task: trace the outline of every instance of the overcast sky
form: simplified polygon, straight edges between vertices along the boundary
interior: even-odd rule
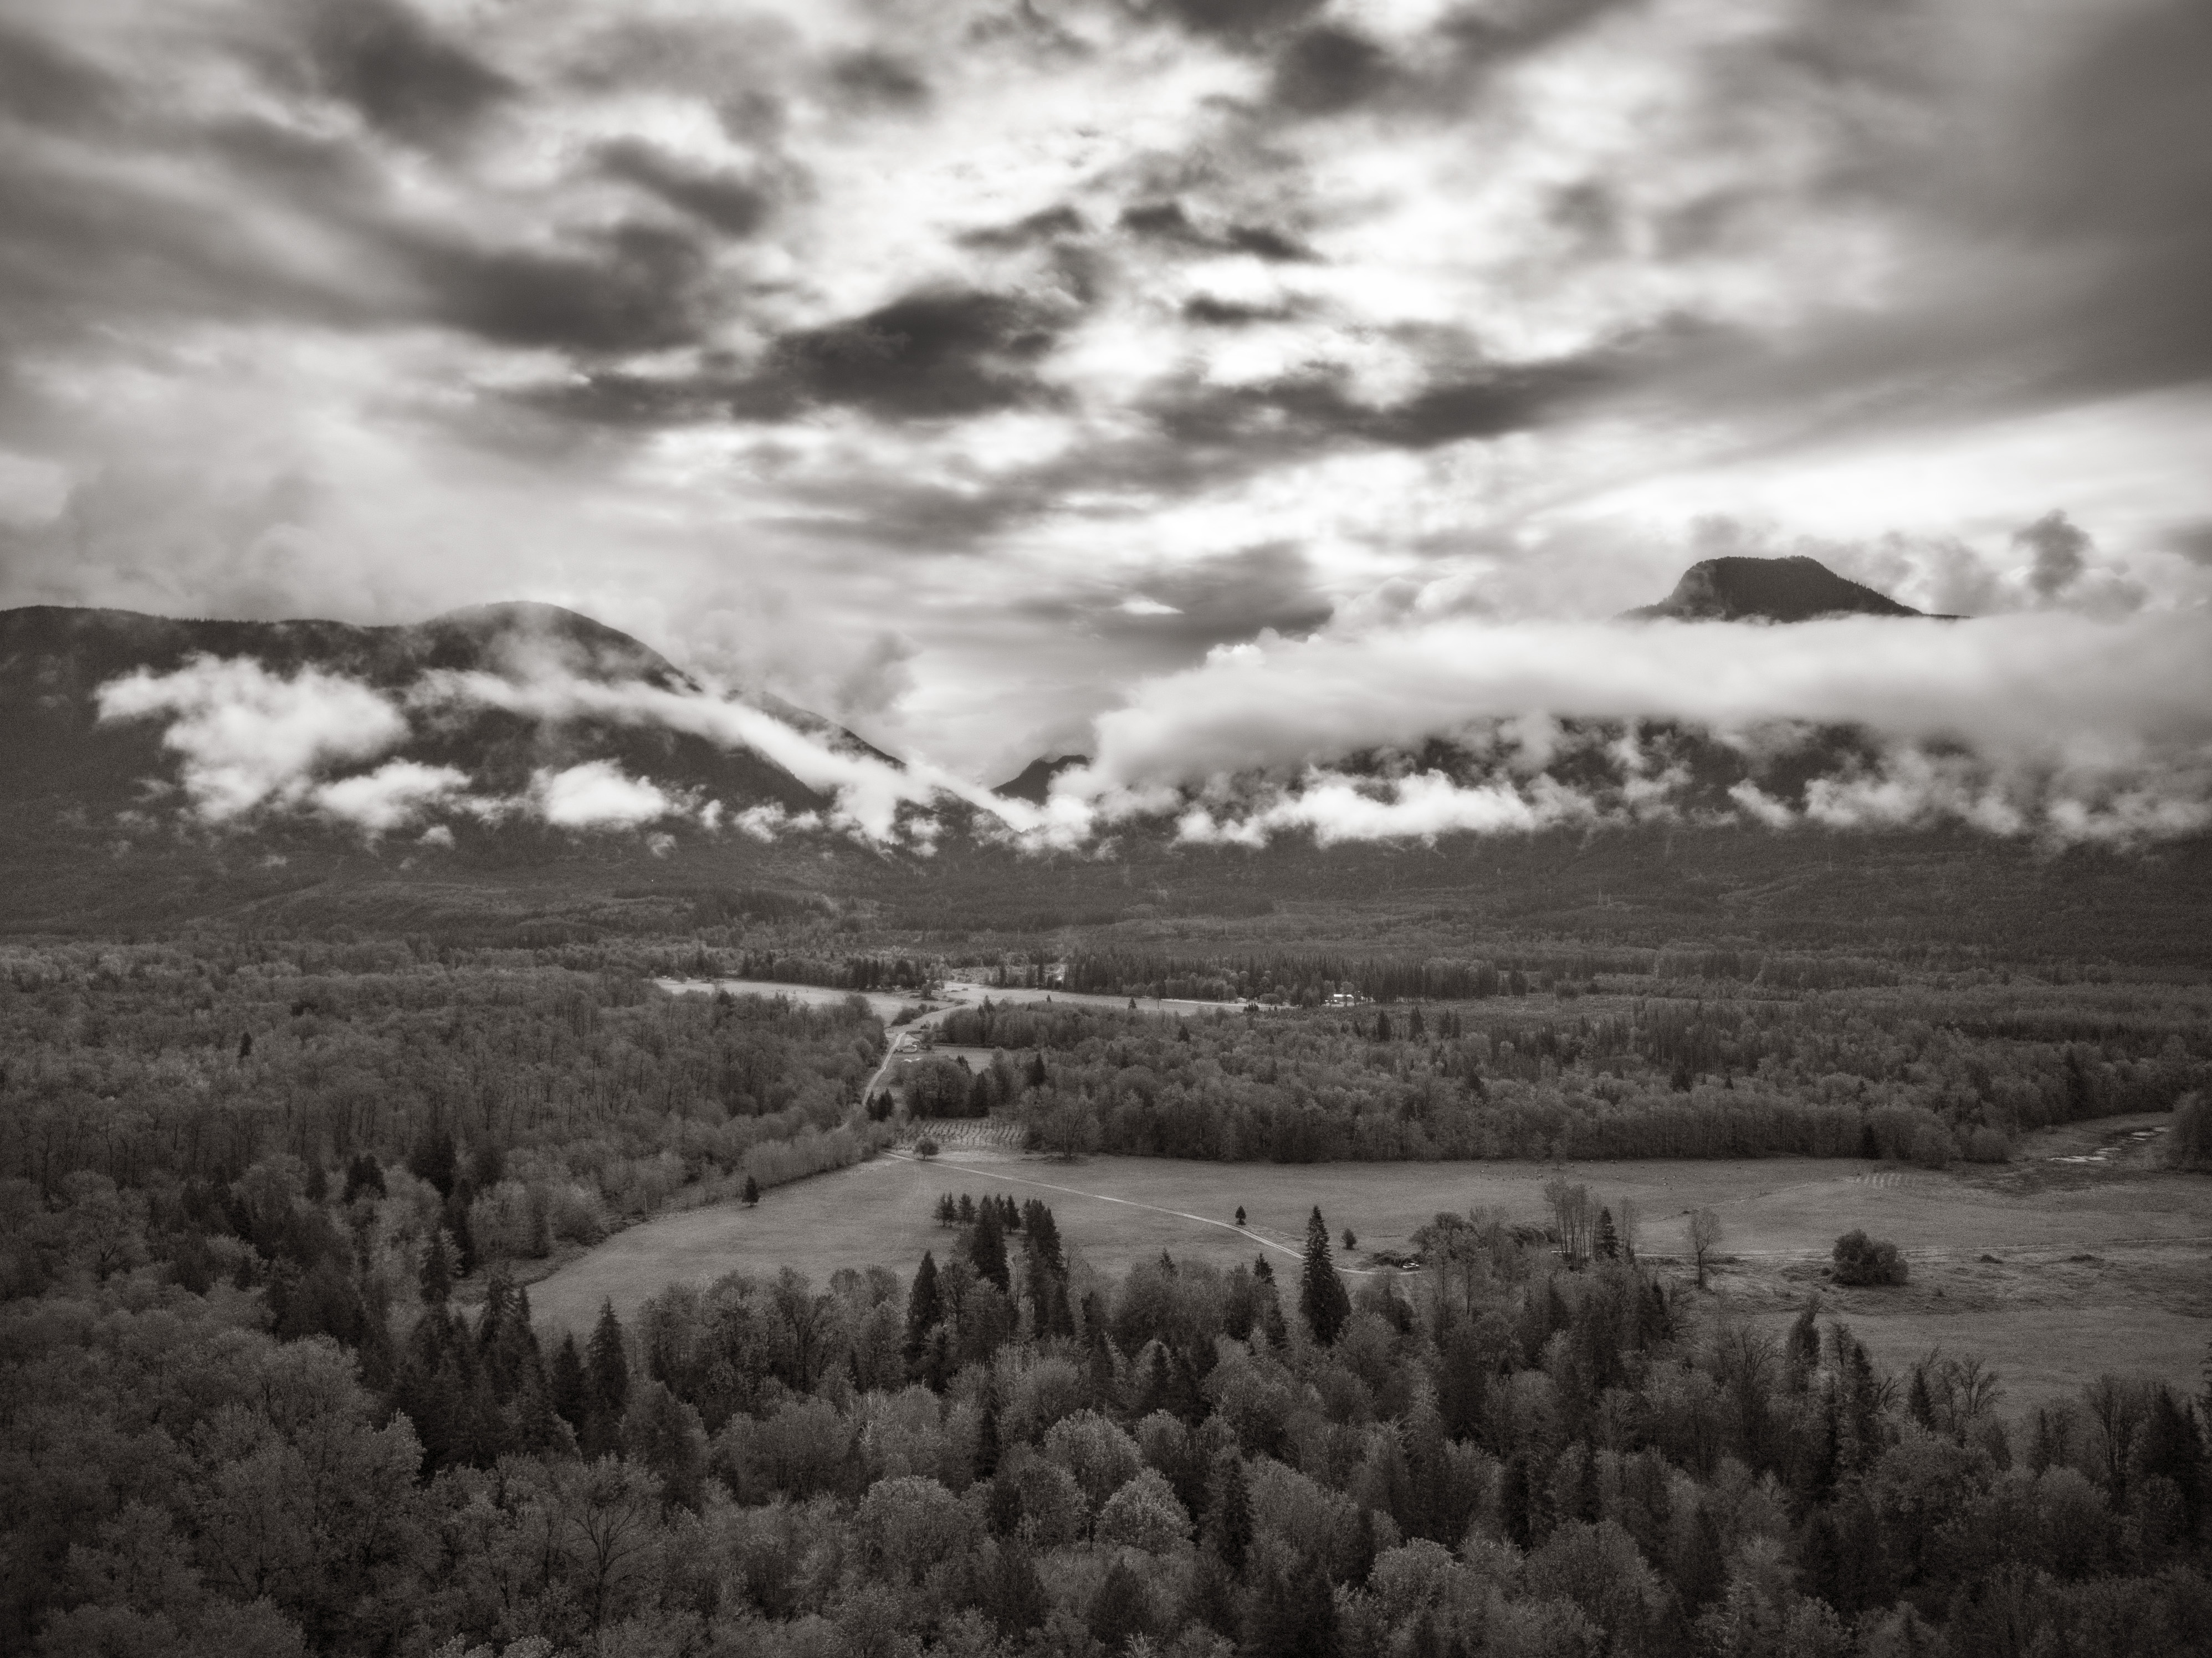
[[[1102,710],[1151,705],[1220,647],[1379,648],[1453,627],[1597,617],[1660,597],[1695,556],[1802,550],[1925,609],[2185,614],[2212,595],[2212,16],[2203,0],[0,0],[0,604],[92,602],[177,614],[409,621],[461,604],[520,597],[572,604],[708,671],[765,686],[991,781],[1040,750],[1093,747]]]

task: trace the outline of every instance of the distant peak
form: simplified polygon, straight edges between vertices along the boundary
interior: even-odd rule
[[[1686,571],[1668,599],[1625,612],[1625,619],[1757,621],[1785,623],[1848,615],[1918,618],[1927,615],[1869,587],[1838,575],[1812,556],[1795,555],[1779,557],[1724,556],[1698,562]]]
[[[632,636],[584,614],[553,604],[533,601],[505,601],[465,607],[441,613],[419,626],[419,634],[431,641],[460,641],[503,657],[535,651],[545,651],[573,671],[592,677],[617,678],[637,677],[670,688],[690,686],[690,679],[664,657]]]
[[[1041,805],[1047,800],[1052,783],[1063,772],[1090,764],[1090,756],[1076,754],[1036,758],[1014,778],[997,786],[992,793],[1002,798],[1018,799]]]

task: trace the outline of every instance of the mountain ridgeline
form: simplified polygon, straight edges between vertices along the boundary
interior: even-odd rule
[[[109,610],[33,607],[0,612],[0,773],[9,782],[0,811],[20,823],[66,810],[94,817],[159,805],[179,770],[160,720],[102,720],[100,689],[132,674],[169,675],[198,659],[252,661],[279,678],[313,670],[398,698],[433,671],[514,674],[538,666],[599,683],[635,683],[665,691],[697,690],[696,683],[658,653],[624,633],[556,605],[510,603],[461,610],[411,626],[360,626],[326,621],[255,622],[176,619]],[[677,786],[714,789],[744,805],[772,800],[794,811],[819,808],[824,799],[770,760],[683,733],[590,720],[550,721],[489,709],[448,711],[414,722],[407,739],[377,756],[457,768],[490,787],[517,788],[536,770],[600,757],[651,773]]]
[[[1810,733],[1788,755],[1753,756],[1705,732],[1644,721],[1639,739],[1682,779],[1691,813],[1664,823],[1332,845],[1288,834],[1262,847],[1195,846],[1178,839],[1174,814],[1115,823],[1109,851],[1020,852],[978,827],[966,805],[940,799],[934,845],[862,840],[829,823],[837,802],[765,754],[657,720],[409,698],[429,674],[539,675],[684,697],[705,689],[665,659],[619,630],[548,604],[501,604],[456,612],[410,626],[188,620],[52,606],[0,611],[0,932],[160,930],[213,919],[274,927],[404,929],[483,939],[574,939],[737,925],[732,918],[791,908],[921,938],[987,932],[1043,938],[1183,916],[1256,926],[1280,910],[1382,904],[1419,916],[1442,902],[1468,925],[1652,946],[1692,934],[1819,947],[1888,948],[1905,939],[1954,940],[2006,952],[2212,962],[2212,842],[2197,836],[2142,852],[2048,851],[1956,828],[1778,833],[1728,819],[1730,792],[1748,780],[1778,800],[1800,799],[1809,779],[1873,763],[1872,739],[1844,726]],[[577,829],[546,812],[447,811],[381,835],[293,802],[211,816],[190,796],[185,715],[101,720],[100,689],[134,675],[167,676],[201,660],[254,664],[280,688],[311,672],[371,690],[407,716],[404,735],[313,775],[317,782],[400,761],[465,774],[475,799],[520,799],[550,774],[595,763],[689,805],[617,833]],[[1833,616],[1921,614],[1799,558],[1711,560],[1688,572],[1668,600],[1631,616],[1781,623]],[[1416,770],[1481,780],[1485,756],[1441,738],[1412,751],[1344,755],[1338,770],[1380,779]],[[1566,786],[1604,789],[1618,730],[1601,722],[1561,720],[1551,775]],[[831,750],[885,758],[829,720],[763,696],[757,705]],[[1040,757],[997,793],[1036,804],[1083,756]],[[823,827],[750,834],[735,819],[754,810]]]
[[[1792,623],[1848,616],[1919,617],[1929,615],[1839,575],[1808,556],[1774,557],[1727,556],[1702,561],[1688,568],[1667,599],[1625,612],[1624,619]],[[1929,619],[1957,620],[1948,616]]]

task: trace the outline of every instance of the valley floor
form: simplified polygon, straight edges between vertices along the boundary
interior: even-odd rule
[[[1320,1206],[1334,1236],[1351,1226],[1359,1247],[1338,1254],[1347,1270],[1374,1271],[1370,1251],[1406,1249],[1413,1230],[1440,1211],[1486,1210],[1512,1222],[1545,1219],[1544,1183],[1560,1174],[1613,1206],[1630,1199],[1640,1212],[1639,1245],[1646,1258],[1680,1257],[1686,1212],[1711,1206],[1725,1230],[1710,1308],[1781,1327],[1816,1291],[1888,1366],[1899,1366],[1935,1346],[1990,1360],[2014,1409],[2060,1396],[2106,1370],[2157,1375],[2193,1390],[2212,1327],[2212,1178],[2160,1169],[2138,1134],[2160,1118],[2083,1123],[2036,1138],[2011,1165],[1939,1173],[1854,1161],[1231,1164],[1105,1157],[1065,1162],[1018,1152],[1003,1125],[941,1124],[944,1154],[927,1162],[900,1152],[770,1192],[755,1210],[727,1203],[666,1216],[621,1232],[531,1288],[540,1323],[584,1331],[605,1299],[624,1315],[670,1282],[708,1283],[732,1270],[769,1275],[787,1264],[820,1283],[839,1268],[885,1265],[908,1276],[924,1254],[951,1242],[933,1217],[941,1193],[994,1190],[1045,1199],[1082,1258],[1111,1276],[1162,1252],[1228,1266],[1266,1251],[1279,1269],[1293,1266],[1309,1210]],[[1899,1244],[1913,1267],[1903,1288],[1838,1290],[1822,1277],[1834,1238],[1856,1227]]]

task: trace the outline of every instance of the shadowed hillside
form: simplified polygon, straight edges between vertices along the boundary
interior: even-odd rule
[[[1814,559],[1802,555],[1776,558],[1729,556],[1703,561],[1689,568],[1666,600],[1625,612],[1626,619],[1794,623],[1847,614],[1910,618],[1926,614],[1833,573]]]

